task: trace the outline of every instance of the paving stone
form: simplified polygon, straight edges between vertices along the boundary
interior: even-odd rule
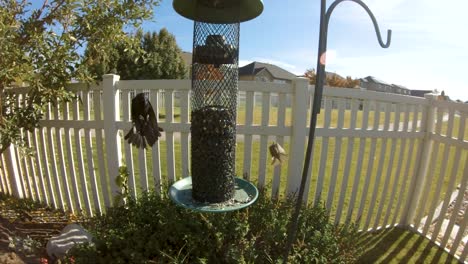
[[[65,256],[68,251],[77,244],[81,244],[87,242],[92,243],[92,236],[84,228],[77,224],[69,224],[61,231],[60,235],[51,238],[48,242],[46,247],[47,253],[52,259],[59,259]]]

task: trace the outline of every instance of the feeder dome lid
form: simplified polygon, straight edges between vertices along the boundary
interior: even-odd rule
[[[252,19],[260,15],[263,10],[263,4],[262,0],[173,0],[173,7],[177,13],[191,20],[202,22],[220,24],[224,24],[244,22]]]

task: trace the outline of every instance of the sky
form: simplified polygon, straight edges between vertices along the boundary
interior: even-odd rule
[[[437,0],[363,0],[375,15],[385,43],[387,29],[392,29],[392,38],[390,47],[386,49],[381,48],[377,41],[373,25],[366,12],[358,4],[348,1],[340,3],[331,16],[328,33],[328,42],[326,70],[355,78],[362,78],[370,75],[386,82],[405,86],[410,89],[418,89],[443,91],[453,99],[468,101],[468,1],[464,0],[441,1]],[[292,1],[264,0],[264,11],[259,17],[241,24],[240,39],[240,66],[256,61],[271,63],[299,75],[316,66],[319,24],[320,0],[296,0]],[[185,51],[192,52],[193,22],[177,14],[173,9],[171,0],[163,0],[159,6],[155,8],[153,21],[144,23],[145,30],[158,30],[163,27],[167,28],[176,38],[178,45]],[[333,2],[328,0],[328,6]]]

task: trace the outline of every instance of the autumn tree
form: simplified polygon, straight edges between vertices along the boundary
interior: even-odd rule
[[[326,73],[325,85],[335,87],[351,88],[355,88],[359,86],[360,82],[359,79],[354,79],[349,76],[345,78],[340,77],[338,74],[330,73]],[[316,81],[316,76],[315,69],[309,69],[304,73],[304,77],[308,78],[310,84],[315,85]]]
[[[87,50],[85,53],[89,60],[89,68],[93,74],[99,79],[103,74],[112,73],[120,75],[122,80],[137,79],[183,79],[186,75],[186,69],[181,55],[182,53],[176,42],[175,37],[164,28],[158,32],[148,32],[144,33],[141,29],[130,37],[134,40],[130,44],[126,42],[115,43],[112,49],[106,51],[109,60],[103,62],[99,61],[93,60],[95,54]]]
[[[138,28],[143,21],[152,17],[153,8],[158,4],[159,0],[29,0],[0,0],[0,154],[8,148],[12,142],[22,147],[26,141],[21,136],[21,130],[31,131],[37,126],[42,114],[43,108],[49,103],[55,104],[61,101],[70,100],[74,95],[65,88],[70,81],[93,82],[93,76],[87,68],[90,59],[98,61],[108,61],[111,55],[103,52],[112,48],[115,42],[124,43],[136,46],[126,33],[130,30]],[[27,96],[21,99],[21,105],[16,105],[19,99],[16,94],[9,91],[19,84],[24,84],[29,86]],[[84,56],[82,51],[84,47],[91,51],[95,56],[91,58]]]

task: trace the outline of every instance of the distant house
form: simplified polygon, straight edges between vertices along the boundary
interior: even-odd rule
[[[361,89],[365,90],[381,92],[407,95],[411,95],[411,90],[401,85],[391,84],[387,83],[372,76],[368,76],[360,79],[360,85]]]
[[[393,89],[393,93],[406,95],[410,95],[411,94],[411,90],[406,87],[405,87],[401,85],[392,84]]]
[[[391,84],[389,84],[376,78],[372,76],[368,76],[360,79],[360,87],[370,91],[384,92],[391,93],[394,89]]]
[[[425,94],[433,92],[430,90],[411,90],[411,96],[424,97]]]
[[[253,62],[251,63],[239,68],[239,80],[261,81],[265,82],[286,83],[291,83],[294,78],[295,80],[296,75],[275,65],[266,63],[258,62]]]

